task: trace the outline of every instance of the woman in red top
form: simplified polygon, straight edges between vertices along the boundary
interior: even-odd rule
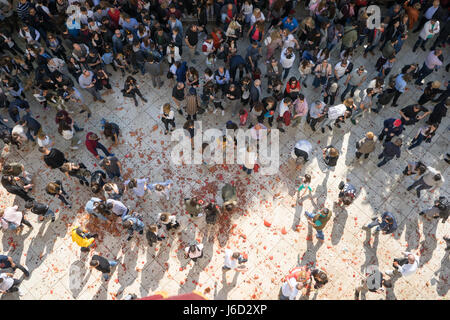
[[[214,48],[217,49],[221,46],[219,45],[224,41],[223,32],[219,29],[221,28],[215,28],[213,32],[211,33],[212,39],[213,37]]]
[[[116,7],[111,7],[108,11],[108,16],[109,16],[114,27],[117,28],[119,27],[120,13],[119,9]]]
[[[284,97],[289,97],[294,101],[297,97],[299,93],[301,88],[300,85],[300,81],[298,81],[295,77],[291,77],[287,83],[286,86],[284,94]]]

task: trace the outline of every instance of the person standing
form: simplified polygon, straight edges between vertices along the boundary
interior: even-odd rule
[[[105,281],[109,280],[111,273],[112,275],[112,270],[110,270],[116,266],[117,266],[118,262],[114,260],[110,260],[98,255],[93,255],[91,260],[90,263],[90,267],[102,272],[102,277]]]
[[[152,83],[153,87],[156,88],[156,86],[159,90],[163,84],[164,86],[164,83],[161,78],[162,71],[160,62],[155,60],[156,59],[152,56],[151,55],[148,59],[147,69],[148,69]]]
[[[280,289],[279,298],[279,300],[295,300],[296,297],[300,291],[303,287],[302,287],[301,283],[298,282],[295,277],[291,277],[293,278],[286,279],[283,283]]]
[[[67,205],[69,209],[73,206],[66,200],[65,196],[68,197],[68,195],[63,188],[62,183],[60,180],[56,180],[53,182],[51,182],[47,184],[46,189],[46,193],[52,196],[56,197],[61,201],[63,205]]]
[[[106,173],[111,180],[117,177],[117,178],[121,179],[122,171],[122,165],[118,158],[114,156],[109,156],[105,158],[99,163],[99,165]]]
[[[356,158],[357,159],[361,159],[360,158],[363,154],[365,159],[367,159],[368,158],[370,153],[371,153],[375,150],[377,139],[375,135],[371,132],[367,132],[364,138],[363,138],[357,142],[356,147],[357,150],[355,154]]]
[[[361,284],[355,290],[355,300],[359,300],[360,296],[365,297],[365,295],[368,291],[376,293],[380,293],[384,292],[383,288],[392,288],[392,284],[391,280],[385,279],[383,273],[377,269],[373,269],[369,274],[366,270],[365,274],[368,276],[366,278],[361,280]]]
[[[129,236],[126,241],[130,241],[135,231],[139,233],[139,234],[143,234],[143,232],[145,225],[144,223],[137,213],[130,213],[132,214],[127,214],[122,217],[123,227],[128,230]]]
[[[433,36],[439,33],[440,29],[440,25],[439,21],[434,18],[426,22],[423,28],[420,33],[418,38],[415,44],[414,45],[412,52],[416,52],[417,48],[420,46],[423,51],[426,51],[425,45],[429,39],[433,38]]]
[[[427,124],[431,124],[435,123],[436,124],[440,124],[442,120],[446,116],[448,107],[450,106],[450,97],[449,97],[445,100],[443,100],[434,107],[432,112],[431,112],[429,117],[427,121],[426,122]]]
[[[308,222],[316,231],[316,236],[322,243],[325,240],[323,230],[330,219],[332,214],[330,210],[326,208],[323,208],[320,212],[316,213],[311,213],[307,211],[305,211],[305,215],[307,216]]]
[[[312,131],[316,131],[315,125],[319,122],[325,117],[326,113],[324,111],[326,104],[320,100],[316,100],[314,104],[310,106],[307,116],[306,121],[310,126]]]
[[[17,210],[19,206],[15,205],[15,206],[8,207],[0,211],[0,221],[1,227],[5,230],[15,230],[19,234],[23,228],[23,224],[27,225],[28,228],[33,229],[33,227],[22,212]]]
[[[409,125],[414,124],[427,116],[430,112],[428,109],[418,104],[414,104],[405,107],[401,109],[399,113],[400,113],[403,126],[404,125]],[[420,116],[418,115],[420,112],[424,112],[424,114]]]
[[[96,89],[96,84],[95,84],[97,80],[93,72],[86,69],[83,72],[79,77],[78,80],[80,87],[84,89],[90,93],[93,97],[94,101],[99,101],[103,103],[105,103],[105,101],[101,96],[100,92]]]
[[[376,167],[380,167],[384,165],[395,157],[400,158],[401,152],[402,139],[401,138],[397,138],[393,141],[395,142],[388,141],[383,144],[384,148],[382,152],[378,157],[378,159],[384,159],[376,165],[378,166]]]
[[[365,70],[364,66],[360,66],[359,68],[353,71],[348,75],[346,80],[344,84],[346,88],[342,94],[341,97],[341,101],[344,101],[347,94],[350,90],[350,96],[353,97],[355,92],[356,88],[361,87],[362,83],[364,83],[367,78],[367,70]]]
[[[417,134],[413,139],[410,144],[411,145],[408,147],[408,151],[414,148],[419,146],[423,141],[430,143],[437,130],[437,126],[433,124],[432,125],[428,125],[420,128]]]
[[[203,257],[203,244],[199,244],[196,240],[195,243],[192,244],[185,248],[185,258],[188,259],[188,258],[193,260],[195,263],[199,258]]]
[[[290,69],[292,68],[296,56],[292,47],[287,47],[282,50],[280,59],[280,63],[284,70],[283,81],[288,77]]]
[[[23,185],[22,180],[18,177],[17,177],[5,175],[1,177],[1,183],[3,187],[6,191],[19,197],[26,201],[34,200],[35,199],[31,197],[27,194],[31,189],[33,185],[29,184],[22,186]]]
[[[445,180],[444,179],[439,171],[432,167],[428,166],[427,168],[427,172],[418,180],[417,180],[411,185],[407,188],[407,192],[413,189],[415,189],[417,194],[417,197],[420,198],[420,191],[429,189],[431,190],[428,191],[433,192],[438,188],[442,186]]]

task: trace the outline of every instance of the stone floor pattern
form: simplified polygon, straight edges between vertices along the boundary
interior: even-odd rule
[[[169,135],[165,136],[159,112],[162,103],[171,102],[171,89],[166,78],[161,90],[153,89],[147,76],[135,75],[149,103],[135,107],[132,100],[122,96],[123,77],[113,71],[112,81],[115,93],[105,96],[106,104],[91,103],[92,116],[87,122],[85,114],[75,113],[76,122],[85,129],[83,136],[90,130],[99,133],[101,118],[118,123],[122,131],[121,144],[112,150],[122,161],[125,177],[148,177],[153,182],[169,178],[175,181],[169,201],[160,201],[149,194],[139,205],[129,193],[121,199],[129,208],[143,214],[145,222],[151,222],[159,212],[166,211],[176,214],[182,226],[153,248],[149,248],[144,236],[136,235],[130,242],[119,223],[108,226],[84,212],[84,206],[92,194],[75,180],[64,180],[64,186],[73,202],[73,209],[69,210],[43,192],[50,179],[65,178],[61,172],[44,168],[39,151],[30,145],[20,151],[3,152],[8,161],[20,161],[35,176],[33,196],[58,210],[56,223],[39,223],[35,215],[27,214],[35,229],[29,232],[26,226],[21,235],[2,231],[0,252],[10,255],[30,269],[32,275],[20,285],[25,295],[7,294],[1,299],[120,299],[130,292],[142,297],[162,290],[173,295],[199,290],[209,299],[277,299],[281,280],[297,263],[314,265],[326,271],[330,280],[326,286],[312,293],[308,299],[353,299],[354,288],[361,280],[366,266],[378,265],[382,271],[391,269],[392,260],[403,251],[412,250],[420,253],[420,268],[414,276],[396,281],[393,289],[384,294],[369,293],[366,299],[448,299],[449,254],[442,237],[449,232],[448,223],[426,222],[417,215],[440,194],[449,197],[449,169],[443,158],[448,149],[448,117],[444,120],[431,144],[423,144],[409,154],[405,146],[417,132],[419,125],[407,127],[402,136],[405,142],[400,159],[391,161],[381,168],[375,167],[381,144],[367,160],[350,164],[354,157],[355,144],[367,131],[380,132],[384,118],[398,115],[399,108],[417,101],[421,93],[414,85],[400,98],[398,108],[386,107],[378,114],[366,113],[356,126],[348,122],[340,129],[334,128],[333,133],[312,132],[304,120],[298,128],[289,127],[285,133],[280,133],[280,170],[276,175],[266,176],[255,173],[249,176],[240,170],[239,165],[217,165],[210,168],[200,165],[175,165],[171,163],[170,152],[174,144]],[[228,219],[222,219],[216,229],[207,231],[204,218],[191,219],[184,213],[182,200],[196,194],[207,200],[220,195],[220,189],[227,181],[237,187],[240,208]],[[97,253],[120,261],[109,282],[102,281],[100,272],[89,268],[89,258],[80,254],[79,247],[71,241],[70,230],[73,224],[86,226],[90,230],[101,230],[97,246],[89,255]],[[444,173],[446,184],[434,194],[424,193],[419,201],[414,193],[405,191],[412,179],[401,174],[406,162],[420,159]],[[296,193],[300,175],[312,175],[313,198],[319,207],[324,205],[332,210],[334,216],[325,229],[325,242],[321,245],[306,222],[304,212],[314,208],[310,199],[298,200]],[[82,144],[79,150],[72,151],[56,130],[53,110],[43,111],[27,91],[34,115],[40,114],[39,120],[58,148],[68,153],[68,158],[82,162],[92,171],[99,163]],[[393,211],[400,226],[395,234],[375,236],[361,229],[375,212]],[[307,139],[314,144],[314,157],[300,172],[296,172],[289,160],[292,148],[298,139]],[[246,273],[221,272],[225,248],[246,252],[249,257]],[[333,202],[337,200],[338,184],[343,180],[351,182],[360,190],[354,203],[345,209],[333,208]],[[426,53],[420,50],[413,56],[411,49],[416,37],[412,36],[401,51],[391,74],[396,74],[403,65],[413,62],[422,63]],[[320,149],[330,144],[337,146],[341,152],[336,170],[325,172]],[[194,238],[204,244],[204,257],[194,264],[183,257],[183,250]],[[204,128],[223,128],[231,113],[227,110],[225,116],[208,112],[200,116]],[[368,81],[375,77],[374,64],[378,55],[364,60],[360,47],[354,57],[355,68],[362,63],[369,71]],[[314,91],[308,78],[308,88],[301,88],[309,103],[320,97],[320,91]],[[17,201],[1,189],[1,207],[9,206]],[[446,71],[442,68],[425,79],[445,81]],[[203,56],[199,56],[195,65],[201,76],[205,67]],[[179,129],[185,120],[176,114],[176,124]],[[337,63],[338,52],[333,50],[331,63]],[[241,44],[238,50],[244,55],[246,46]],[[92,97],[86,92],[82,92],[89,103]],[[264,226],[264,219],[272,223],[271,227]],[[298,75],[296,67],[291,70],[291,75]],[[264,97],[267,80],[263,79]],[[24,209],[21,199],[19,209]],[[16,270],[16,278],[22,275]]]

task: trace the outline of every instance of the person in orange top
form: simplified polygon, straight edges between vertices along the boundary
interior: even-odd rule
[[[409,30],[413,29],[414,24],[419,20],[420,10],[421,6],[419,2],[415,3],[413,6],[409,6],[409,0],[405,2],[403,6],[408,16],[408,28]]]

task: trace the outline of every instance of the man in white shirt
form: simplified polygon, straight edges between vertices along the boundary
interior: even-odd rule
[[[340,104],[329,108],[328,113],[328,118],[326,119],[322,122],[321,129],[322,133],[325,133],[325,128],[327,125],[329,129],[332,130],[331,126],[330,126],[332,122],[334,122],[340,117],[344,117],[346,114],[347,109],[346,105],[342,104]]]
[[[283,49],[281,53],[280,59],[280,63],[282,66],[284,70],[283,80],[285,80],[287,77],[296,57],[292,47],[288,47],[284,49]]]
[[[238,265],[245,262],[246,261],[242,260],[241,255],[239,252],[233,252],[233,251],[229,249],[225,249],[224,266],[222,267],[223,271],[226,271],[238,268],[242,268],[244,266],[241,264],[242,265]]]
[[[406,189],[409,191],[412,189],[417,187],[416,191],[417,193],[417,197],[420,198],[420,191],[425,189],[431,189],[430,192],[434,192],[434,190],[440,187],[444,182],[445,181],[441,173],[437,170],[431,167],[427,167],[427,171],[420,179],[416,181],[410,186]]]
[[[339,80],[344,76],[346,71],[350,64],[348,60],[342,60],[335,65],[334,70],[334,74],[336,79]]]
[[[287,281],[285,281],[281,287],[279,298],[281,300],[294,300],[298,294],[298,293],[302,288],[302,286],[295,278],[294,276]]]
[[[5,293],[9,293],[18,292],[18,293],[21,297],[23,294],[19,287],[18,286],[20,285],[21,281],[13,278],[13,274],[11,273],[3,273],[1,274],[0,275],[0,293],[4,294]]]
[[[309,160],[312,153],[313,148],[311,143],[309,141],[305,140],[299,140],[295,145],[293,151],[292,150],[291,155],[297,162],[297,168],[299,171],[299,167]]]
[[[128,214],[129,210],[121,201],[112,199],[108,199],[107,201],[106,199],[106,206],[108,210],[111,210],[111,212],[120,217],[124,216]]]
[[[386,274],[390,276],[396,275],[400,276],[408,277],[416,273],[417,270],[419,266],[419,257],[416,255],[410,252],[403,252],[404,257],[407,259],[407,263],[406,261],[401,261],[404,259],[395,259],[393,264],[395,268],[394,270],[390,270],[386,271]]]

